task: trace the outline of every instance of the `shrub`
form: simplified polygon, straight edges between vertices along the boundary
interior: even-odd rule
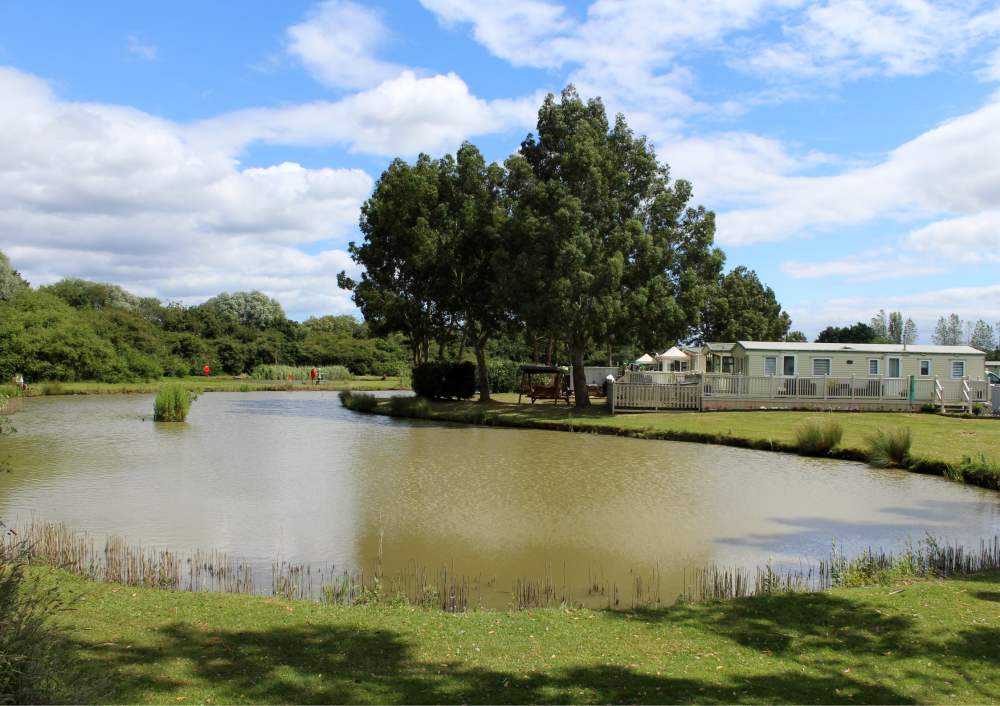
[[[196,398],[184,386],[177,384],[166,384],[158,391],[154,403],[154,421],[177,422],[185,421],[190,409],[190,405]]]
[[[795,445],[799,454],[810,456],[824,455],[840,444],[843,434],[843,428],[838,422],[830,420],[822,424],[817,420],[808,420],[805,424],[797,428],[794,433],[795,437]]]
[[[395,395],[390,398],[389,402],[390,414],[394,416],[413,418],[427,418],[430,414],[430,405],[428,401],[422,397]]]
[[[467,361],[462,363],[434,362],[422,363],[413,369],[411,385],[416,395],[430,399],[449,398],[468,399],[474,396],[477,386],[476,365]]]
[[[878,468],[905,467],[909,464],[909,453],[912,442],[912,433],[910,427],[900,427],[884,432],[881,428],[877,428],[876,433],[868,436],[865,440],[868,447],[868,457],[870,465]]]
[[[58,395],[63,393],[63,385],[57,380],[50,380],[42,383],[42,394],[47,396],[50,395]]]
[[[982,415],[984,409],[983,405],[978,404],[974,404],[973,407],[973,414],[977,416]]]
[[[936,406],[932,403],[926,402],[921,404],[920,408],[922,413],[936,413]]]
[[[339,396],[343,405],[350,410],[364,412],[373,412],[378,405],[378,400],[373,394],[353,393],[350,391],[342,391]]]
[[[521,374],[518,363],[511,361],[494,361],[487,364],[487,375],[491,392],[496,393],[505,393],[516,392],[521,379]]]

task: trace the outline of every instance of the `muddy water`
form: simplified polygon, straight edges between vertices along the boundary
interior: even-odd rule
[[[827,558],[832,538],[849,554],[868,547],[897,551],[900,541],[923,539],[927,532],[972,546],[1000,531],[1000,505],[994,492],[903,472],[874,470],[863,465],[700,445],[553,432],[480,427],[394,419],[348,412],[333,393],[206,393],[194,404],[187,424],[156,424],[151,421],[152,396],[32,398],[15,418],[18,435],[2,441],[0,453],[9,454],[16,473],[0,477],[0,518],[57,520],[98,535],[118,532],[133,542],[178,550],[219,549],[268,567],[274,558],[349,569],[372,568],[382,531],[386,574],[414,560],[429,566],[452,561],[459,572],[497,577],[496,587],[508,587],[514,577],[540,578],[549,563],[558,585],[565,579],[575,594],[587,583],[588,567],[602,566],[606,577],[624,587],[635,574],[660,568],[662,598],[670,600],[679,592],[681,570],[713,563],[747,566]]]

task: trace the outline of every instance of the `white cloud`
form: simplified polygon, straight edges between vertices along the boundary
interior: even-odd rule
[[[382,21],[382,14],[379,10],[362,6],[347,0],[328,0],[317,5],[310,12],[305,22],[289,27],[286,32],[288,38],[287,51],[300,59],[318,81],[332,87],[348,89],[363,89],[375,86],[383,81],[397,76],[404,70],[404,66],[382,61],[372,55],[373,51],[385,42],[389,33]]]
[[[912,219],[950,213],[971,214],[986,210],[1000,209],[1000,183],[995,166],[1000,162],[1000,133],[995,127],[1000,121],[1000,103],[991,103],[976,111],[945,123],[894,150],[882,163],[869,167],[852,169],[835,176],[816,177],[773,175],[758,189],[757,198],[766,205],[756,208],[734,210],[719,216],[719,238],[721,243],[738,244],[785,239],[797,234],[854,225],[885,217]]]
[[[127,36],[128,42],[128,51],[137,55],[146,60],[155,60],[157,57],[157,51],[156,47],[143,43],[134,35]]]
[[[186,133],[198,144],[224,145],[234,151],[253,141],[290,145],[344,144],[351,151],[387,156],[414,155],[422,151],[435,154],[457,148],[463,140],[475,135],[500,132],[517,127],[529,127],[535,124],[540,96],[486,101],[471,94],[466,84],[454,73],[419,79],[411,70],[385,82],[375,88],[348,96],[337,102],[322,101],[283,108],[258,108],[239,111],[193,125]]]
[[[910,233],[907,239],[907,245],[913,249],[958,264],[993,262],[1000,262],[1000,210],[991,210],[972,215],[938,221]]]
[[[858,321],[866,323],[882,309],[889,311],[898,310],[906,317],[912,317],[917,323],[921,341],[930,344],[930,335],[938,318],[955,312],[964,319],[974,321],[982,319],[988,322],[1000,320],[1000,284],[980,287],[951,288],[897,296],[876,296],[864,295],[803,300],[788,309],[794,323],[794,328],[815,334],[829,325],[841,326],[854,324]]]
[[[836,278],[848,282],[858,282],[919,277],[943,273],[953,269],[949,265],[933,264],[917,261],[912,258],[901,257],[894,259],[868,259],[858,256],[847,256],[822,262],[810,262],[788,261],[782,263],[780,269],[783,274],[791,279],[817,279]]]
[[[116,282],[138,293],[196,302],[225,290],[258,288],[281,300],[290,313],[352,310],[347,295],[336,288],[335,272],[352,266],[345,252],[336,249],[308,256],[293,246],[311,242],[340,241],[356,227],[359,206],[372,190],[373,178],[358,169],[306,169],[291,162],[264,169],[241,169],[225,149],[186,141],[182,126],[133,109],[107,105],[71,103],[57,99],[44,81],[10,68],[0,67],[0,245],[33,284],[44,284],[69,274]]]

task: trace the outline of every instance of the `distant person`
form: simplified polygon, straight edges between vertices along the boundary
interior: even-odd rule
[[[385,381],[386,379],[387,381],[387,374],[383,373],[381,380]]]
[[[313,384],[315,384],[317,373],[316,368],[312,368],[311,371],[311,379]]]
[[[17,374],[14,380],[15,384],[23,391],[27,391],[27,386],[21,374]]]

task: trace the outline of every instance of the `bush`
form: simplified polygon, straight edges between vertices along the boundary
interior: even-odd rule
[[[467,399],[473,397],[477,388],[476,365],[467,361],[462,363],[434,362],[422,363],[413,369],[411,385],[416,395],[430,399],[448,398]]]
[[[487,364],[487,375],[491,393],[508,393],[517,391],[521,378],[521,374],[518,363],[511,361],[494,361]]]
[[[413,396],[393,395],[389,401],[390,415],[411,418],[427,418],[430,414],[430,404],[426,399]]]
[[[921,404],[920,408],[922,413],[935,413],[936,409],[935,404],[926,402]]]
[[[42,383],[42,394],[46,396],[62,394],[64,389],[61,383],[57,380],[50,380]]]
[[[353,393],[350,391],[342,391],[339,396],[343,405],[350,410],[364,412],[373,412],[378,405],[378,400],[374,395]]]
[[[983,414],[984,406],[979,404],[974,404],[972,409],[973,415],[979,416]]]
[[[189,411],[190,405],[196,398],[184,386],[177,384],[169,384],[161,387],[156,396],[154,403],[154,421],[177,422],[185,421]]]
[[[905,468],[909,462],[909,454],[912,441],[912,433],[910,427],[899,427],[886,433],[881,428],[877,428],[876,433],[866,437],[866,443],[869,447],[868,456],[870,465],[879,468],[901,467]]]
[[[824,455],[840,444],[843,434],[843,428],[838,422],[830,420],[822,424],[816,420],[810,420],[795,430],[795,444],[799,454],[810,456]]]

